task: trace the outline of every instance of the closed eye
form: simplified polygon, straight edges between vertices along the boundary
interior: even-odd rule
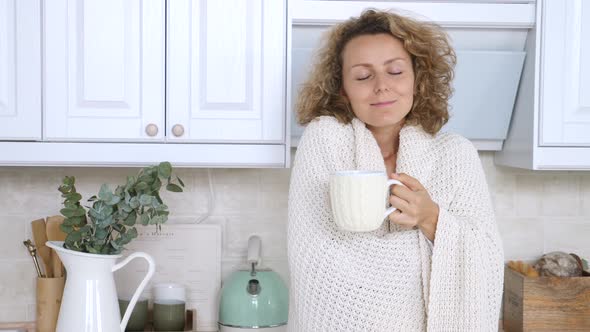
[[[402,72],[389,72],[390,75],[398,75],[402,74]]]
[[[355,79],[358,81],[361,81],[366,80],[372,76],[370,75],[367,76]]]

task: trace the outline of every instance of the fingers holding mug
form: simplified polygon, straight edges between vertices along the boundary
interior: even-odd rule
[[[415,226],[412,220],[408,215],[403,213],[401,210],[397,209],[391,213],[388,217],[389,221],[395,224],[400,226],[405,229],[411,229]]]
[[[405,200],[393,194],[389,196],[389,202],[391,205],[391,206],[396,208],[397,210],[395,211],[406,211],[408,208],[409,207],[409,203]]]

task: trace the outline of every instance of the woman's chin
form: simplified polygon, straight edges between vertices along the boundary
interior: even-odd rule
[[[368,126],[374,128],[382,128],[399,127],[403,126],[404,118],[394,117],[390,117],[388,118],[379,118],[375,119],[375,118],[364,121],[367,125]]]

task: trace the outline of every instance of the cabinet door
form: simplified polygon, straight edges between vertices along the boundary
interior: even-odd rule
[[[44,92],[45,132],[47,140],[108,141],[151,141],[164,140],[164,53],[165,11],[164,0],[46,0],[44,6]]]
[[[40,22],[41,22],[39,1],[29,0],[0,0],[0,140],[41,140],[41,95]]]
[[[581,0],[566,0],[562,1],[542,1],[541,65],[540,88],[540,113],[541,117],[540,146],[590,146],[590,2]]]
[[[168,141],[219,142],[249,142],[282,143],[285,139],[285,91],[286,15],[285,0],[213,0],[205,1],[175,0],[168,2],[167,59],[167,137]]]

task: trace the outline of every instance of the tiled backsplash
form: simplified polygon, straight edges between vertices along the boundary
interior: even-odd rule
[[[494,166],[492,153],[480,153],[487,176],[507,259],[533,260],[544,252],[559,250],[578,253],[590,259],[590,172],[567,172],[531,171]],[[219,224],[223,227],[222,279],[243,262],[246,252],[247,240],[250,234],[259,234],[263,242],[263,258],[266,265],[276,270],[287,280],[286,247],[286,211],[290,170],[254,169],[181,169],[178,173],[187,185],[185,194],[166,193],[162,196],[171,209],[170,222],[193,222],[207,211],[209,195],[208,174],[212,177],[215,206],[211,216],[203,222]],[[22,243],[23,239],[31,237],[30,221],[47,215],[58,214],[62,198],[56,188],[64,175],[76,175],[77,187],[85,199],[97,193],[103,182],[114,186],[124,182],[127,175],[136,173],[137,169],[125,168],[30,168],[0,167],[0,321],[34,320],[34,267]]]

